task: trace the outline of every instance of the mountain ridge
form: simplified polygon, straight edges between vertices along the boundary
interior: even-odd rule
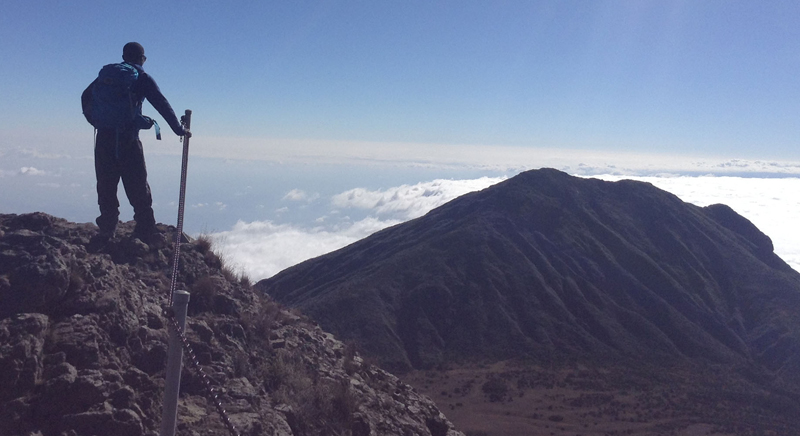
[[[642,357],[655,361],[695,359],[746,366],[769,372],[777,379],[799,387],[800,327],[796,313],[800,312],[800,276],[773,252],[771,239],[726,205],[694,206],[647,183],[627,180],[616,182],[577,178],[551,168],[526,172],[481,191],[467,194],[412,221],[394,226],[332,253],[297,265],[255,285],[280,301],[301,310],[341,337],[354,340],[393,369],[430,368],[454,360],[523,358],[546,359],[557,357],[612,361]]]

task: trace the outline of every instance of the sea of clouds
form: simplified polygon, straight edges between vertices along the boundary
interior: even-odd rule
[[[192,143],[184,230],[191,235],[208,234],[215,242],[215,247],[231,265],[255,280],[269,277],[294,264],[336,250],[387,227],[413,219],[467,192],[483,189],[528,169],[550,167],[578,176],[608,180],[633,179],[648,182],[698,206],[726,203],[772,238],[776,253],[800,271],[800,233],[794,229],[800,215],[800,161],[718,158],[663,154],[532,147],[428,144],[232,138],[205,138],[199,135]],[[0,137],[0,213],[24,213],[41,211],[76,222],[93,222],[97,212],[90,130],[84,136],[4,132]],[[180,171],[180,142],[158,141],[143,137],[157,221],[169,224],[175,222]],[[128,220],[133,216],[120,187],[121,219]]]
[[[308,227],[289,224],[276,224],[270,221],[237,222],[231,230],[211,234],[216,249],[232,265],[256,280],[269,277],[288,267],[306,260],[341,248],[380,230],[421,216],[433,209],[463,194],[482,189],[504,180],[500,178],[481,177],[469,180],[438,180],[375,190],[356,188],[339,193],[323,200],[316,194],[311,195],[316,200],[322,200],[329,203],[331,212],[316,219],[315,225]],[[303,191],[292,190],[284,197],[294,201],[305,202],[311,196]],[[357,220],[349,218],[353,211],[367,216]]]

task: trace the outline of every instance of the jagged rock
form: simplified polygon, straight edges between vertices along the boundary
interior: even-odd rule
[[[122,436],[137,436],[142,435],[144,429],[140,418],[134,411],[127,409],[118,409],[114,410],[94,411],[64,415],[61,421],[61,426],[69,431],[74,431],[80,434],[110,434]]]
[[[159,431],[168,330],[161,308],[167,298],[172,248],[146,244],[130,237],[133,223],[121,224],[116,238],[100,248],[91,242],[98,229],[90,224],[76,224],[41,213],[0,216],[0,436],[156,435]],[[275,303],[224,274],[220,260],[202,243],[190,242],[183,245],[178,288],[193,291],[186,336],[218,396],[242,435],[292,436],[354,433],[364,435],[402,434],[460,436],[431,401],[376,367],[364,364],[356,353],[343,353],[344,345],[303,317],[285,311]],[[209,399],[199,373],[187,363],[183,373],[178,435],[225,434],[226,428]],[[162,231],[171,232],[175,229],[160,226]]]
[[[18,314],[0,321],[0,401],[15,397],[27,391],[32,390],[42,376],[42,354],[46,332],[49,322],[46,316],[39,314]]]

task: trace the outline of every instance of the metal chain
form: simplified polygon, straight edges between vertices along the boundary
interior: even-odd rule
[[[214,387],[211,385],[210,378],[206,375],[184,333],[178,324],[173,311],[169,310],[164,311],[170,326],[176,333],[180,339],[183,349],[187,356],[192,367],[199,374],[207,395],[207,399],[213,403],[217,411],[221,416],[224,423],[232,436],[240,436],[239,432],[231,421],[228,414],[224,408]]]
[[[183,231],[183,223],[188,162],[189,136],[183,138],[183,147],[177,228],[175,236],[172,270],[172,279],[168,299],[168,305],[163,309],[169,325],[178,336],[191,365],[200,376],[208,398],[214,405],[232,436],[240,436],[236,428],[230,419],[209,379],[199,362],[183,331],[177,322],[172,306],[174,293],[177,289],[178,270],[181,248],[181,242]],[[181,125],[188,131],[190,127],[191,111],[187,110],[185,115],[181,117]]]

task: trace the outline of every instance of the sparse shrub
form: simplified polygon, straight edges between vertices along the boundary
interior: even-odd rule
[[[228,281],[232,283],[237,283],[247,288],[251,287],[251,281],[249,277],[242,269],[238,269],[236,266],[231,264],[224,255],[218,257],[220,265],[219,267],[222,275]]]
[[[353,415],[357,409],[355,396],[350,390],[349,379],[335,380],[319,376],[314,369],[307,366],[300,353],[280,348],[270,357],[261,361],[259,366],[254,370],[256,378],[264,380],[264,388],[270,393],[274,403],[290,405],[296,417],[290,423],[293,433],[300,436],[325,434],[330,435],[342,435],[347,434],[352,425]]]
[[[356,409],[356,403],[353,394],[351,393],[348,380],[343,380],[339,382],[322,378],[315,386],[314,391],[314,402],[316,407],[307,412],[311,412],[305,418],[317,421],[321,421],[324,430],[323,434],[342,434],[351,427],[353,413]]]
[[[243,327],[251,339],[264,343],[268,342],[274,325],[281,320],[281,306],[270,298],[260,293],[255,293],[257,300],[253,306],[253,309],[247,311],[241,316],[240,321]]]
[[[222,264],[222,260],[212,251],[206,251],[204,254],[204,261],[206,265],[212,268],[221,268]]]
[[[310,379],[304,374],[302,361],[299,355],[287,351],[282,349],[277,352],[270,358],[262,362],[258,368],[259,376],[264,382],[264,386],[268,391],[273,393],[273,397],[277,402],[282,403],[291,404],[291,398],[299,392],[306,390],[310,387],[311,383]]]
[[[498,377],[492,377],[486,382],[482,385],[482,390],[484,394],[488,397],[491,402],[498,402],[504,400],[508,392],[508,386],[506,381]]]
[[[276,402],[289,405],[295,412],[297,419],[291,424],[293,432],[298,435],[339,434],[348,428],[355,406],[355,401],[346,384],[327,379],[320,379],[307,368],[299,354],[281,349],[262,367],[265,386]]]
[[[236,282],[238,278],[236,273],[231,266],[226,264],[223,259],[221,269],[221,272],[224,278],[230,282]]]
[[[193,283],[191,286],[190,292],[192,296],[190,302],[190,309],[192,313],[199,313],[209,311],[213,308],[214,299],[218,292],[217,285],[211,276],[204,276]]]
[[[362,362],[362,368],[369,370],[381,368],[380,360],[376,357],[371,355],[365,355],[361,354]]]
[[[201,298],[205,298],[212,299],[217,293],[217,287],[212,277],[210,276],[204,276],[193,283],[191,288],[193,296]]]
[[[202,233],[195,239],[194,243],[195,249],[199,252],[204,254],[210,251],[212,246],[212,242],[210,237],[207,233]]]
[[[224,237],[213,238],[207,234],[200,234],[195,241],[195,246],[198,251],[204,254],[205,263],[210,267],[215,268],[219,268],[222,275],[231,283],[239,283],[243,286],[250,287],[251,285],[250,279],[243,271],[239,272],[240,268],[231,262],[223,249],[218,247],[224,243]]]
[[[194,240],[194,247],[196,251],[203,254],[205,264],[211,268],[218,268],[223,277],[230,283],[237,283],[246,288],[252,288],[252,283],[250,277],[242,270],[237,269],[236,265],[231,264],[228,260],[224,252],[215,249],[215,243],[213,238],[206,233],[202,233]]]
[[[239,283],[244,287],[250,289],[252,286],[251,280],[249,276],[243,272],[242,272],[239,279]]]

